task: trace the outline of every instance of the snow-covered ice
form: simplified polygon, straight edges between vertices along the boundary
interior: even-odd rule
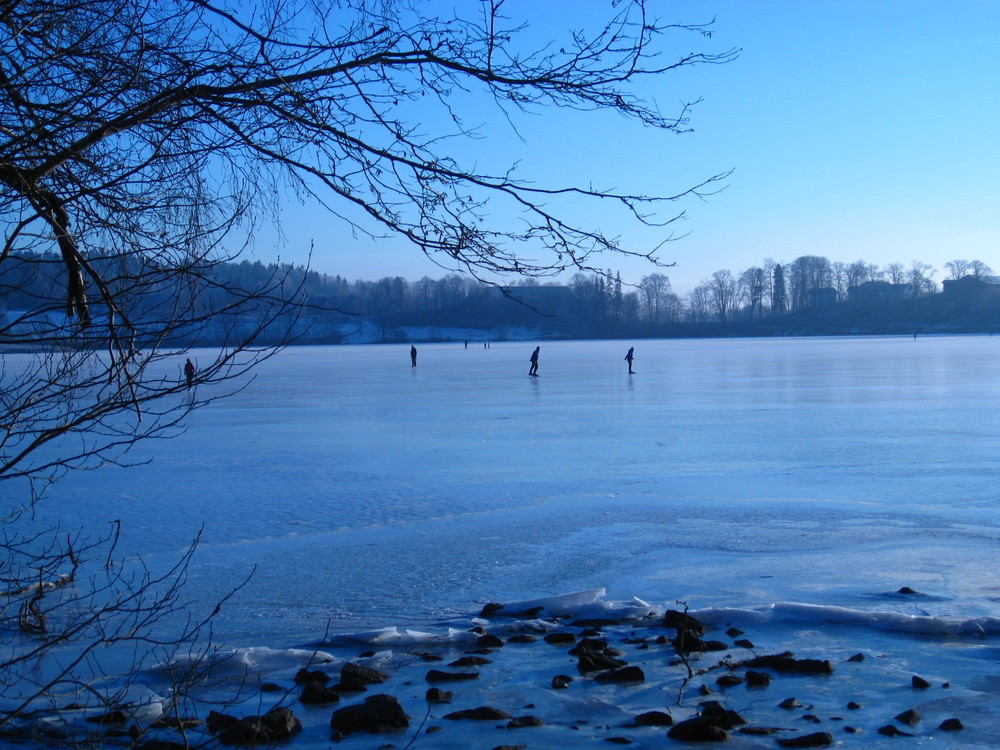
[[[541,342],[540,378],[527,377],[532,343],[420,344],[418,366],[410,368],[409,345],[293,348],[264,364],[248,389],[195,414],[182,437],[143,445],[134,457],[151,465],[76,474],[62,481],[39,509],[39,522],[123,523],[119,550],[155,569],[167,565],[204,525],[188,586],[199,601],[212,602],[253,569],[253,577],[217,618],[215,634],[229,649],[290,649],[306,644],[345,643],[365,632],[377,650],[406,648],[422,635],[458,640],[484,603],[541,600],[554,608],[553,594],[607,590],[591,602],[660,612],[682,600],[713,624],[737,623],[777,649],[828,659],[849,649],[887,655],[904,675],[919,668],[954,686],[944,701],[986,706],[1000,689],[996,644],[1000,611],[1000,489],[1000,419],[1000,337],[955,337]],[[893,690],[890,677],[865,685],[856,686],[884,700]],[[934,746],[970,747],[979,735],[966,734],[962,742],[938,736]],[[634,343],[636,375],[628,376],[623,355]],[[567,611],[585,617],[585,604],[572,596]],[[609,726],[625,703],[607,706]],[[554,674],[540,666],[540,685]]]

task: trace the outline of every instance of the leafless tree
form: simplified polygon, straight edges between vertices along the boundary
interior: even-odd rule
[[[738,288],[737,281],[730,271],[724,269],[713,273],[711,279],[707,282],[713,306],[718,320],[723,323],[729,322],[733,320],[736,312],[738,299]]]
[[[639,319],[640,315],[640,307],[641,309],[639,294],[635,292],[625,292],[622,297],[622,319],[627,322],[633,322]]]
[[[671,291],[671,285],[668,277],[657,272],[643,277],[638,286],[642,296],[647,320],[659,323],[666,303],[666,297]]]
[[[712,296],[708,282],[703,282],[692,289],[688,296],[687,310],[691,321],[695,323],[702,323],[709,322],[712,318],[713,307],[712,306]]]
[[[957,280],[967,275],[970,265],[969,261],[957,259],[945,263],[944,266],[949,273],[949,279]]]
[[[787,281],[790,287],[789,299],[793,310],[798,310],[812,306],[813,293],[817,290],[832,286],[832,268],[829,260],[824,257],[811,255],[798,257],[788,268]]]
[[[905,266],[901,263],[896,262],[886,265],[882,273],[888,282],[894,284],[902,284],[907,283]]]
[[[837,293],[837,300],[842,301],[847,299],[847,292],[848,286],[847,282],[848,276],[848,265],[840,261],[836,261],[831,264],[831,278],[832,284]]]
[[[684,304],[677,294],[670,292],[665,296],[661,315],[664,321],[670,323],[676,323],[682,320],[685,313]]]
[[[401,237],[445,267],[471,273],[543,276],[571,268],[588,270],[602,251],[659,260],[660,243],[637,250],[555,208],[569,201],[611,203],[634,223],[662,227],[665,240],[676,214],[662,209],[683,196],[711,192],[719,174],[661,197],[585,186],[538,184],[508,168],[481,172],[458,144],[475,144],[485,101],[503,122],[548,108],[609,112],[667,133],[687,130],[690,104],[666,114],[637,92],[636,83],[690,66],[727,62],[735,53],[669,52],[677,34],[709,35],[708,26],[661,23],[640,0],[622,0],[598,26],[539,39],[498,0],[466,6],[467,16],[428,16],[427,6],[408,2],[348,0],[329,5],[302,0],[225,3],[208,0],[12,0],[0,4],[0,207],[5,230],[0,255],[0,298],[9,301],[28,275],[46,290],[5,309],[0,322],[0,477],[14,502],[5,509],[3,645],[37,654],[69,639],[96,645],[127,613],[90,604],[155,597],[141,617],[171,610],[174,585],[156,599],[157,575],[71,587],[76,610],[98,613],[78,629],[52,614],[79,557],[95,558],[93,543],[17,534],[20,515],[66,470],[124,462],[136,441],[172,435],[191,411],[241,386],[254,365],[275,352],[263,342],[286,343],[297,331],[295,279],[279,276],[255,288],[241,290],[218,280],[217,265],[253,242],[258,227],[277,220],[281,194],[311,200],[365,235]],[[202,358],[189,384],[178,369],[189,347],[209,343],[215,353]],[[122,637],[146,637],[141,628],[122,631]]]
[[[873,280],[869,276],[868,266],[864,260],[860,259],[851,263],[846,266],[846,287],[848,290],[865,282]]]
[[[906,281],[909,285],[909,293],[914,297],[922,297],[937,293],[937,283],[933,280],[934,270],[930,265],[917,261],[913,261],[906,273]]]
[[[870,281],[879,281],[884,280],[885,274],[876,264],[872,263],[866,265],[867,272],[863,280]]]
[[[984,278],[993,274],[992,268],[984,262],[979,260],[972,260],[969,265],[969,271],[975,278],[980,279]]]
[[[741,273],[738,280],[739,297],[751,319],[760,319],[763,315],[763,303],[768,283],[768,276],[761,267],[753,267]]]

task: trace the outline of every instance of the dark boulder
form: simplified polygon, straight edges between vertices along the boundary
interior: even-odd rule
[[[779,746],[785,748],[801,748],[828,747],[834,743],[833,737],[829,733],[823,732],[817,732],[802,736],[791,738],[777,739],[776,741]]]
[[[499,709],[488,706],[483,706],[473,709],[467,709],[446,714],[443,718],[453,720],[511,720],[513,717],[509,714]]]
[[[626,662],[599,652],[584,651],[579,655],[577,667],[580,674],[585,674],[589,672],[610,670],[626,666]]]
[[[602,683],[633,683],[645,681],[645,675],[642,669],[637,666],[626,666],[618,669],[614,669],[602,672],[595,677],[596,681]]]
[[[770,674],[765,672],[760,672],[748,669],[745,674],[746,682],[749,687],[765,687],[769,686],[771,679]]]
[[[317,670],[308,670],[303,668],[296,673],[294,680],[296,684],[305,684],[311,682],[316,682],[325,683],[330,681],[331,677],[323,671]]]
[[[547,643],[554,645],[560,645],[575,644],[577,640],[576,636],[574,634],[560,631],[547,634],[542,639]]]
[[[300,702],[307,705],[319,705],[339,702],[340,696],[336,689],[319,682],[309,682],[304,685],[299,697]]]
[[[544,722],[537,717],[529,715],[526,716],[518,717],[511,720],[507,725],[508,729],[545,726]]]
[[[783,728],[766,726],[752,726],[750,727],[742,727],[737,731],[741,734],[752,736],[771,736],[788,730]]]
[[[178,717],[171,715],[163,714],[150,725],[150,729],[174,729],[179,731],[183,731],[202,726],[203,722],[196,718]]]
[[[230,745],[261,745],[289,738],[302,730],[302,724],[289,709],[280,707],[273,709],[263,716],[252,716],[237,720],[218,732],[219,741],[223,744]]]
[[[383,683],[389,679],[390,675],[371,668],[366,667],[350,662],[345,662],[341,669],[340,676],[340,685],[349,689],[354,688]]]
[[[466,655],[452,662],[450,662],[448,666],[453,667],[458,667],[481,666],[491,664],[491,660],[481,656],[471,655]]]
[[[487,618],[491,617],[494,614],[503,609],[504,605],[497,603],[487,603],[482,609],[480,613],[480,617]]]
[[[712,720],[704,717],[694,717],[673,725],[667,733],[667,737],[676,741],[693,743],[722,742],[729,740],[729,733]]]
[[[715,722],[724,729],[728,730],[749,723],[735,711],[726,708],[717,701],[713,700],[700,703],[700,717],[710,719]]]
[[[688,613],[675,610],[667,610],[664,615],[663,624],[665,627],[677,629],[678,633],[685,631],[697,636],[702,636],[705,632],[704,625],[699,621]]]
[[[671,642],[676,651],[682,653],[699,652],[718,651],[727,650],[729,647],[726,643],[714,640],[704,640],[690,632],[679,630],[677,636]]]
[[[427,652],[412,651],[410,655],[419,657],[423,662],[436,662],[443,661],[444,657],[438,654]]]
[[[100,725],[115,724],[121,724],[127,722],[132,716],[121,709],[116,709],[101,715],[87,717],[85,720],[91,723],[95,723]]]
[[[520,634],[508,638],[508,643],[522,644],[533,643],[537,641],[537,637],[529,634]]]
[[[668,713],[660,711],[649,711],[635,717],[634,722],[634,726],[651,726],[668,727],[673,726],[673,717]]]
[[[609,645],[606,640],[593,638],[584,638],[573,648],[569,650],[568,654],[576,656],[586,652],[593,653],[603,653],[608,649]]]
[[[527,609],[513,615],[520,618],[531,619],[537,618],[544,608],[543,606],[535,606]]]
[[[206,719],[206,727],[210,733],[215,734],[232,725],[238,722],[239,718],[211,710]]]
[[[721,688],[727,688],[742,684],[746,681],[741,677],[735,674],[725,674],[717,678],[715,682]]]
[[[342,708],[333,712],[330,724],[332,730],[346,735],[354,732],[383,733],[403,730],[409,727],[409,718],[395,697],[383,694],[366,697],[363,703]]]
[[[558,675],[552,678],[551,687],[554,689],[566,689],[570,683],[573,682],[573,677],[566,675]]]
[[[826,660],[804,659],[796,659],[789,653],[761,656],[745,662],[745,667],[766,668],[781,672],[794,672],[814,674],[832,674],[834,670],[830,661]]]
[[[901,731],[893,725],[885,725],[876,730],[879,734],[890,737],[911,737],[915,735]]]

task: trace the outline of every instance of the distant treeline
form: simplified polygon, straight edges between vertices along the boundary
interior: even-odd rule
[[[577,274],[566,284],[525,281],[502,290],[453,274],[436,280],[426,277],[414,282],[398,277],[349,282],[339,277],[322,276],[327,293],[320,302],[358,313],[376,321],[385,340],[406,338],[399,330],[412,325],[498,330],[528,328],[546,336],[571,338],[845,334],[993,331],[1000,328],[1000,281],[983,261],[954,260],[945,264],[946,277],[940,284],[934,280],[936,270],[920,262],[890,264],[882,268],[861,260],[845,263],[807,254],[785,265],[771,260],[740,272],[718,271],[683,297],[674,293],[666,273],[651,273],[634,285],[624,284],[617,272]]]
[[[433,328],[444,339],[449,328],[491,332],[490,338],[536,336],[556,338],[661,337],[737,335],[789,335],[1000,330],[1000,282],[984,262],[957,260],[944,264],[949,277],[939,286],[930,267],[923,263],[891,264],[883,268],[860,261],[840,263],[816,256],[803,256],[786,265],[769,261],[738,273],[718,271],[682,298],[673,292],[668,275],[653,272],[634,285],[624,284],[617,272],[577,274],[566,284],[521,281],[517,286],[497,287],[457,274],[411,281],[398,276],[369,281],[319,273],[301,266],[244,261],[215,263],[205,271],[203,295],[215,305],[224,304],[227,296],[256,290],[300,300],[295,328],[298,341],[336,343],[364,328],[368,339],[394,341],[409,338],[408,328]],[[0,312],[42,309],[48,300],[57,308],[63,282],[59,257],[34,256],[21,259],[8,257],[0,267]],[[165,288],[157,298],[144,302],[152,310],[177,291]]]

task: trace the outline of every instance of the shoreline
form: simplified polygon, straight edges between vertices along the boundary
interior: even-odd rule
[[[188,715],[182,706],[169,717],[157,717],[151,705],[113,707],[116,712],[73,711],[107,742],[131,740],[145,750],[173,750],[173,743],[216,741],[244,746],[274,740],[304,750],[329,747],[331,739],[343,747],[508,748],[605,747],[610,743],[639,748],[684,745],[678,734],[737,747],[878,747],[896,740],[948,748],[992,747],[998,724],[993,696],[976,689],[968,672],[956,668],[956,647],[975,648],[981,639],[972,632],[942,634],[936,643],[925,633],[874,630],[874,638],[858,625],[810,620],[776,623],[740,610],[668,611],[637,600],[623,604],[603,601],[601,590],[487,608],[464,623],[453,622],[441,633],[394,629],[337,637],[296,649],[236,649],[219,655],[205,674],[216,686],[197,688],[192,697],[230,705]],[[239,734],[262,731],[262,717],[281,718],[287,737]]]

